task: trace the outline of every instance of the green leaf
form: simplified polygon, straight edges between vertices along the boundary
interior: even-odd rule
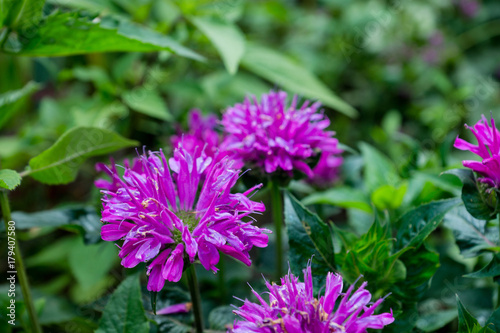
[[[312,73],[286,56],[272,49],[255,44],[247,43],[246,50],[241,62],[245,67],[256,74],[293,92],[318,101],[350,117],[354,117],[358,114],[356,110],[337,96],[322,82]]]
[[[498,333],[500,333],[500,307],[499,307],[492,313],[487,321],[487,327],[491,327],[493,329]]]
[[[476,219],[468,212],[464,205],[460,205],[447,213],[444,219],[444,225],[453,231],[454,237],[462,255],[467,258],[476,257],[483,251],[489,248],[495,247],[498,240],[498,231],[496,227],[488,227],[487,221]]]
[[[20,183],[21,182],[21,178],[20,174],[13,170],[7,169],[2,169],[4,170],[0,170],[0,187],[10,190],[12,190],[17,187]]]
[[[398,173],[394,164],[389,159],[376,149],[370,145],[365,143],[361,143],[360,148],[363,158],[365,166],[364,167],[364,175],[366,188],[371,193],[377,189],[384,185],[397,185],[400,180]]]
[[[230,74],[234,74],[237,72],[239,63],[245,51],[245,38],[243,34],[235,24],[212,18],[193,17],[192,21],[200,31],[201,31],[208,37],[220,54],[227,70]]]
[[[454,310],[445,310],[431,313],[419,317],[416,324],[417,328],[425,332],[433,332],[441,328],[453,320],[457,317],[457,311],[453,309]]]
[[[285,191],[284,200],[284,212],[288,235],[290,248],[289,253],[290,263],[293,273],[299,277],[310,259],[312,269],[315,273],[313,278],[315,279],[314,287],[320,288],[326,281],[326,275],[328,272],[335,271],[335,257],[331,232],[329,228],[317,215],[312,213],[306,208],[294,197],[289,193]]]
[[[111,296],[105,307],[103,314],[99,323],[99,327],[96,333],[145,333],[149,332],[149,323],[146,317],[141,298],[141,293],[138,274],[128,277],[122,282]]]
[[[63,134],[51,147],[29,161],[29,168],[25,173],[37,180],[46,184],[65,184],[73,181],[76,177],[79,166],[89,157],[94,156],[107,154],[126,147],[137,146],[138,142],[127,139],[111,131],[103,129],[88,127],[78,127],[70,130]]]
[[[335,187],[323,192],[317,192],[305,197],[302,201],[303,205],[320,204],[326,204],[346,208],[354,208],[362,210],[371,214],[372,208],[368,199],[366,195],[361,191],[353,188],[347,187]]]
[[[380,210],[392,209],[396,209],[401,206],[408,187],[408,184],[405,183],[397,188],[391,185],[384,185],[376,189],[372,194],[371,199],[375,206]]]
[[[45,1],[46,0],[5,0],[0,2],[0,8],[3,12],[0,15],[0,27],[4,25],[9,27],[14,30],[16,30],[18,34],[26,36],[33,32],[32,27],[37,26],[42,15],[42,11]],[[6,13],[3,13],[5,9]]]
[[[457,300],[458,314],[459,322],[458,333],[494,333],[496,332],[487,327],[482,327],[479,323],[467,310],[463,305],[457,294],[456,298]]]
[[[403,215],[397,223],[399,227],[397,238],[396,248],[401,249],[405,247],[419,247],[426,238],[436,229],[443,219],[446,213],[461,203],[460,198],[454,198],[445,200],[435,201],[413,209]]]
[[[22,46],[18,49],[6,50],[20,55],[31,56],[62,56],[102,52],[152,52],[165,50],[181,56],[197,60],[203,60],[204,58],[181,45],[174,40],[157,32],[127,21],[114,19],[110,17],[98,18],[91,20],[86,17],[79,17],[78,13],[74,12],[63,13],[55,12],[42,21],[39,28],[33,37],[23,41]]]
[[[141,87],[136,89],[124,92],[122,96],[124,103],[132,109],[136,111],[147,115],[153,117],[166,121],[171,121],[173,120],[172,116],[168,110],[166,105],[164,101],[161,97],[156,90]]]
[[[476,278],[493,277],[495,281],[497,281],[499,276],[500,276],[500,253],[498,253],[494,255],[492,259],[486,266],[475,272],[465,275],[465,277],[474,278]]]
[[[214,330],[220,330],[222,331],[227,330],[227,326],[233,323],[237,316],[232,312],[234,308],[230,306],[219,306],[211,311],[208,317],[209,327]]]
[[[40,85],[36,83],[31,81],[26,84],[23,88],[16,90],[6,92],[0,95],[0,128],[2,128],[5,124],[15,113],[22,105],[25,98],[29,96],[40,88]]]

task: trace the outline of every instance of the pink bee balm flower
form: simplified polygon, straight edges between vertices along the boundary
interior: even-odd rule
[[[298,99],[296,95],[289,106],[286,101],[287,95],[284,91],[272,92],[262,95],[260,103],[254,97],[252,101],[248,98],[242,103],[228,108],[223,115],[221,123],[227,136],[221,145],[228,151],[233,152],[236,158],[264,169],[266,173],[273,173],[280,169],[290,174],[295,170],[299,170],[312,179],[314,173],[306,162],[320,152],[338,153],[338,140],[333,138],[334,132],[324,130],[330,125],[330,121],[323,113],[319,112],[320,106],[319,102],[311,104],[307,101],[298,107]]]
[[[304,282],[299,282],[297,277],[290,273],[281,280],[281,285],[271,284],[266,281],[266,285],[269,290],[269,302],[265,301],[261,295],[252,290],[260,304],[255,303],[245,300],[243,305],[233,312],[242,317],[244,321],[235,321],[234,326],[228,333],[269,333],[273,332],[282,333],[329,333],[334,332],[341,333],[366,333],[368,328],[375,329],[381,329],[394,321],[392,313],[373,314],[376,308],[383,302],[382,298],[370,305],[371,295],[368,290],[364,289],[367,283],[365,281],[355,292],[352,284],[345,293],[342,293],[343,285],[342,277],[338,274],[328,273],[324,295],[314,299],[311,270],[310,264],[304,271]]]
[[[232,168],[232,161],[226,157],[214,162],[203,153],[199,153],[200,147],[196,148],[194,156],[181,147],[175,151],[174,156],[168,164],[163,152],[144,154],[139,157],[139,168],[134,169],[126,168],[122,178],[116,173],[116,169],[110,170],[114,182],[119,184],[116,189],[103,189],[103,204],[101,237],[107,241],[116,241],[123,240],[119,254],[123,267],[131,268],[142,262],[149,262],[147,273],[149,277],[147,288],[152,291],[158,291],[162,289],[166,280],[175,282],[180,280],[186,262],[193,263],[196,259],[208,270],[217,271],[216,265],[219,261],[219,251],[234,257],[248,265],[252,264],[248,253],[253,246],[266,247],[268,242],[267,230],[252,225],[252,220],[243,221],[252,214],[265,211],[264,204],[250,200],[249,195],[263,185],[257,185],[243,193],[229,193],[239,177],[240,171]]]
[[[189,128],[188,132],[172,136],[171,141],[173,147],[177,148],[181,144],[192,155],[197,146],[202,147],[206,146],[204,151],[208,156],[213,157],[218,150],[220,138],[218,133],[214,130],[218,120],[216,116],[212,114],[205,117],[202,115],[200,110],[194,109],[189,112],[188,124]]]
[[[471,169],[483,177],[478,180],[487,184],[491,187],[500,187],[500,133],[496,127],[494,119],[492,118],[489,124],[484,114],[481,119],[477,124],[472,127],[465,125],[474,135],[478,142],[477,146],[457,137],[454,144],[454,147],[461,150],[468,150],[482,158],[482,161],[464,160],[463,162],[463,166]]]
[[[343,162],[343,158],[337,154],[342,153],[342,150],[338,149],[337,153],[333,153],[329,152],[322,153],[317,164],[313,169],[313,173],[314,175],[310,182],[322,187],[325,187],[330,185],[337,179],[339,174],[339,170]]]

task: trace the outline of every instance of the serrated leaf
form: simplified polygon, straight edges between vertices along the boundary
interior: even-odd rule
[[[6,50],[20,55],[31,56],[63,56],[101,52],[152,52],[165,50],[181,56],[197,60],[203,60],[204,58],[170,38],[157,32],[125,20],[119,20],[109,17],[99,18],[92,20],[86,17],[79,17],[79,13],[73,12],[64,13],[55,12],[42,20],[39,28],[32,38],[23,39],[20,49]]]
[[[337,96],[322,82],[312,73],[286,56],[272,49],[255,44],[247,43],[246,50],[241,62],[245,67],[256,74],[293,92],[318,101],[350,117],[354,117],[358,114],[355,109]]]
[[[487,221],[476,219],[467,211],[464,205],[461,205],[448,212],[444,218],[444,225],[448,228],[452,230],[458,246],[462,255],[467,258],[479,256],[478,255],[483,251],[489,248],[495,247],[498,240],[498,231],[496,227],[488,227]]]
[[[496,333],[488,327],[482,327],[479,323],[467,310],[463,305],[458,296],[456,296],[457,302],[458,314],[459,324],[458,333]]]
[[[360,146],[361,153],[364,161],[364,173],[365,185],[369,193],[371,193],[382,186],[387,185],[396,185],[400,179],[395,166],[389,159],[376,149],[370,145],[365,143],[361,143]]]
[[[245,51],[245,38],[243,34],[235,24],[212,18],[198,17],[193,17],[192,20],[196,27],[207,36],[218,51],[222,59],[227,70],[230,74],[234,74],[237,72],[239,63]]]
[[[227,330],[227,326],[233,323],[237,316],[232,312],[234,308],[230,306],[220,306],[210,311],[208,318],[209,325],[211,329],[216,330],[220,330],[224,331]]]
[[[23,88],[6,92],[0,95],[0,128],[2,128],[8,120],[12,117],[22,104],[24,99],[40,88],[40,85],[36,83],[31,81],[26,84]]]
[[[305,197],[302,201],[303,205],[318,204],[327,204],[340,207],[347,208],[354,208],[362,210],[371,214],[372,208],[368,199],[366,195],[361,191],[353,188],[347,187],[336,187],[323,192],[317,192]]]
[[[291,269],[296,276],[300,276],[303,270],[307,265],[308,261],[312,259],[311,266],[314,273],[314,287],[319,288],[325,284],[327,273],[335,270],[335,257],[331,232],[329,228],[317,215],[312,213],[306,208],[294,197],[289,193],[285,191],[284,200],[284,212],[290,247],[289,254]]]
[[[464,276],[466,277],[473,278],[477,278],[492,277],[495,279],[493,280],[498,280],[498,276],[500,276],[500,254],[498,253],[493,256],[493,257],[491,261],[484,267],[479,270],[466,275]]]
[[[145,333],[149,332],[149,323],[146,317],[141,298],[141,294],[139,281],[139,277],[137,274],[128,277],[121,283],[111,296],[105,308],[96,333]]]
[[[65,184],[73,181],[76,177],[79,167],[88,157],[107,154],[126,147],[137,146],[138,142],[126,139],[114,132],[104,129],[89,127],[78,127],[70,130],[65,133],[49,148],[29,161],[29,168],[25,173],[30,176],[39,181],[46,184]]]
[[[397,223],[399,227],[397,238],[396,249],[401,249],[405,247],[419,247],[431,232],[435,230],[449,211],[460,204],[461,200],[458,198],[454,198],[445,200],[435,201],[418,207],[411,210],[402,216]]]
[[[134,110],[152,117],[160,119],[166,121],[172,121],[173,119],[164,101],[161,97],[156,90],[141,87],[136,89],[124,92],[122,96],[125,104]]]
[[[496,333],[500,333],[500,307],[499,307],[492,313],[487,321],[487,327],[491,327]]]
[[[22,178],[21,177],[16,171],[8,169],[3,169],[1,170],[0,171],[0,187],[10,190],[12,190],[17,187],[20,183]]]

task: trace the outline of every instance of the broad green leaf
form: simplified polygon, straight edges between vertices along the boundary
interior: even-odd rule
[[[63,4],[60,0],[47,0],[47,3],[60,6],[61,5],[72,8],[77,9],[84,9],[89,10],[93,12],[97,12],[102,13],[102,12],[121,13],[120,8],[114,4],[113,0],[64,0]]]
[[[475,219],[467,210],[463,204],[449,211],[444,218],[444,226],[452,230],[458,246],[462,255],[467,258],[476,257],[484,250],[497,246],[498,238],[498,229],[495,227],[490,227],[487,225],[487,221]]]
[[[458,316],[459,322],[458,333],[496,333],[488,327],[482,327],[479,323],[467,310],[463,305],[457,294],[456,298],[457,300]]]
[[[214,330],[220,330],[222,331],[227,330],[227,326],[233,323],[237,316],[232,312],[234,308],[230,306],[219,306],[211,311],[208,317],[209,327]]]
[[[192,21],[200,31],[202,31],[210,40],[219,53],[229,74],[234,74],[237,72],[239,63],[245,51],[245,37],[238,27],[234,24],[212,18],[198,17],[193,17]]]
[[[19,50],[7,50],[13,53],[29,56],[62,56],[102,52],[152,52],[165,50],[181,56],[197,60],[203,60],[204,58],[183,46],[169,37],[149,29],[124,20],[118,20],[108,17],[90,20],[86,17],[79,17],[79,13],[71,12],[65,13],[55,12],[49,16],[45,17],[35,35],[24,42]]]
[[[2,128],[8,120],[12,117],[22,104],[25,98],[29,96],[40,88],[40,85],[36,83],[31,81],[22,88],[17,90],[10,91],[0,94],[0,128]]]
[[[79,166],[89,157],[94,156],[107,154],[126,147],[137,146],[138,142],[127,139],[111,131],[103,129],[88,127],[78,127],[70,130],[63,134],[51,147],[29,161],[29,168],[25,173],[30,176],[39,181],[46,184],[65,184],[73,181],[76,177]]]
[[[8,169],[2,169],[4,170],[0,170],[0,187],[10,190],[12,190],[18,186],[20,184],[21,180],[21,176],[16,171]]]
[[[121,283],[111,296],[105,307],[103,314],[99,323],[99,327],[96,333],[148,333],[150,325],[146,317],[141,298],[141,293],[139,281],[139,277],[137,274],[128,277]]]
[[[312,269],[315,273],[313,278],[315,279],[314,287],[319,288],[325,284],[327,272],[335,271],[335,257],[331,232],[329,228],[317,215],[312,213],[306,208],[294,197],[289,193],[285,191],[284,200],[284,212],[290,247],[289,254],[291,269],[299,277],[310,259]]]
[[[391,185],[384,185],[376,189],[371,195],[371,199],[374,205],[380,210],[392,209],[396,209],[401,206],[408,187],[408,184],[405,183],[397,188]]]
[[[124,92],[122,96],[124,103],[134,110],[141,113],[166,121],[172,121],[173,119],[164,101],[157,91],[152,89],[148,89],[144,87],[136,88],[136,89]]]
[[[372,208],[368,199],[366,195],[361,191],[353,188],[347,187],[335,187],[323,192],[317,192],[305,197],[302,201],[303,205],[320,204],[326,204],[346,208],[353,208],[362,210],[371,214]]]
[[[361,153],[365,164],[364,169],[364,173],[365,185],[368,191],[371,193],[377,189],[384,185],[397,185],[400,179],[395,166],[389,159],[376,149],[370,145],[365,143],[361,143],[360,146]]]
[[[318,101],[350,117],[354,117],[358,114],[356,110],[337,96],[322,82],[312,73],[286,56],[272,49],[258,45],[247,43],[244,55],[240,63],[254,73],[293,92]]]
[[[500,307],[499,307],[492,313],[486,323],[487,323],[487,327],[490,327],[498,333],[500,333]]]
[[[496,282],[499,278],[500,274],[500,254],[498,253],[494,255],[492,259],[486,266],[475,272],[465,275],[465,277],[476,278],[493,277]]]
[[[457,317],[457,311],[453,309],[454,310],[446,310],[430,313],[419,317],[416,324],[417,328],[425,332],[433,332],[441,328],[453,320]]]
[[[397,223],[399,227],[397,238],[396,248],[401,249],[405,247],[419,247],[426,238],[436,229],[443,219],[446,213],[447,213],[462,202],[459,198],[454,198],[445,200],[435,201],[418,207],[411,210],[402,216]]]

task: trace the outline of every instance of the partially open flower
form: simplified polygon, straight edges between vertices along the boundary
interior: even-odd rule
[[[219,251],[230,255],[248,265],[251,263],[249,252],[253,246],[266,247],[268,242],[267,230],[253,226],[251,214],[263,212],[265,208],[262,203],[252,201],[249,196],[262,185],[257,185],[242,193],[229,193],[239,177],[240,171],[232,168],[232,162],[227,156],[215,162],[197,147],[193,155],[181,147],[175,150],[174,157],[168,162],[162,151],[141,155],[134,169],[126,168],[122,178],[117,174],[116,169],[107,170],[112,176],[116,187],[104,187],[102,200],[103,204],[101,237],[107,241],[115,241],[124,240],[119,253],[124,267],[133,267],[142,262],[149,262],[147,272],[149,276],[148,289],[156,292],[163,288],[165,281],[180,281],[185,263],[197,260],[208,270],[217,271],[216,265],[219,261]]]
[[[257,291],[251,290],[261,304],[253,303],[246,299],[243,305],[233,312],[245,319],[241,321],[235,321],[234,326],[228,333],[268,333],[272,332],[283,333],[329,333],[334,332],[341,333],[366,333],[368,328],[380,330],[394,321],[392,313],[385,313],[374,315],[375,309],[383,302],[382,298],[371,304],[371,293],[365,289],[366,281],[354,292],[354,285],[350,286],[346,292],[342,294],[343,284],[342,277],[338,274],[328,273],[324,295],[315,299],[313,295],[312,275],[310,264],[304,271],[304,282],[299,282],[298,278],[289,272],[287,276],[281,279],[281,285],[271,284],[266,281],[269,298],[268,303]]]
[[[223,115],[221,123],[226,134],[222,145],[224,149],[233,153],[236,159],[240,159],[246,163],[261,168],[267,173],[272,173],[282,170],[291,175],[295,169],[302,172],[312,179],[314,173],[308,163],[310,159],[322,153],[339,154],[338,140],[333,138],[334,132],[325,130],[330,124],[329,119],[320,110],[320,102],[311,104],[307,100],[299,107],[297,96],[294,96],[290,105],[287,104],[287,94],[282,91],[262,95],[260,103],[256,98],[251,99],[247,98],[243,103],[228,108]]]
[[[454,144],[454,147],[461,150],[468,150],[482,158],[482,161],[466,160],[463,161],[463,166],[471,169],[476,172],[481,176],[479,180],[491,187],[500,188],[500,133],[496,127],[494,119],[492,118],[489,124],[484,114],[481,119],[477,124],[472,127],[465,125],[474,135],[478,142],[477,146],[457,137]]]

